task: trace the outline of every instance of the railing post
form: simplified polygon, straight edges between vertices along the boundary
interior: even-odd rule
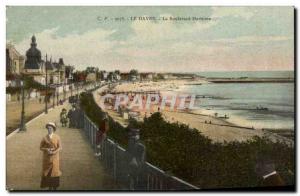
[[[150,176],[147,172],[147,190],[150,190]]]
[[[114,143],[113,154],[113,171],[114,179],[116,182],[117,178],[117,145],[118,144]]]
[[[96,141],[96,136],[98,128],[94,123],[94,125],[93,128],[94,126],[93,133],[93,147],[96,148],[96,144],[97,146]]]
[[[87,131],[88,141],[90,137],[89,126],[90,128],[90,122],[88,118],[87,121]]]
[[[88,124],[88,137],[90,143],[91,133],[91,121],[89,119]]]
[[[83,123],[82,130],[85,131],[85,115],[83,115]]]
[[[93,147],[93,141],[94,137],[93,139],[94,135],[94,126],[92,121],[91,124],[91,143]]]
[[[94,125],[95,124],[91,123],[91,144],[93,148],[94,146]]]
[[[103,153],[104,151],[103,157],[105,166],[107,167],[108,163],[107,165],[108,160],[107,155],[107,140],[105,137],[104,141],[104,145],[102,146],[104,146]]]
[[[85,131],[85,135],[87,135],[87,116],[85,114],[85,119],[84,124],[85,122],[85,129],[84,127]]]
[[[86,130],[86,116],[84,114],[83,121],[83,129],[85,133]]]
[[[89,126],[89,138],[91,144],[92,131],[92,121],[90,119]]]
[[[119,147],[117,143],[107,138],[105,138],[101,144],[101,160],[106,170],[110,172],[114,179],[114,183],[118,183],[122,182],[124,186],[129,182],[128,186],[127,188],[131,190],[179,190],[198,189],[198,188],[182,180],[170,175],[156,167],[146,162],[145,161],[145,153],[146,149],[144,145],[139,142],[139,130],[131,128],[129,134],[129,142],[127,151]],[[83,128],[87,137],[90,141],[92,146],[96,145],[95,144],[96,132],[98,129],[96,125],[84,114],[83,119]]]

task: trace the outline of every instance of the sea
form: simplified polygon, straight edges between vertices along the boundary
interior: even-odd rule
[[[208,83],[210,84],[194,85],[185,85],[176,90],[182,93],[196,94],[197,96],[196,105],[200,108],[198,112],[204,114],[223,116],[228,116],[227,122],[228,121],[240,126],[253,127],[259,129],[265,128],[268,129],[283,129],[294,130],[294,116],[295,112],[294,97],[294,83]],[[202,72],[197,74],[204,77],[219,77],[232,78],[249,77],[264,78],[268,77],[273,78],[294,78],[294,71],[263,71],[261,72]]]

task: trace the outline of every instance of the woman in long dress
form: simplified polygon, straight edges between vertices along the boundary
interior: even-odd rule
[[[59,152],[61,151],[62,147],[60,137],[56,134],[55,133],[57,129],[55,123],[51,122],[50,122],[46,124],[46,128],[48,132],[48,133],[42,140],[40,144],[40,150],[43,151],[43,160],[42,171],[41,188],[49,188],[49,190],[56,190],[59,186],[59,179],[61,175],[61,173],[59,165]]]

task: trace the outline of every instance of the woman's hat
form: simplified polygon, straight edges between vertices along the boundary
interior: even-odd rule
[[[48,126],[52,126],[54,129],[55,131],[56,129],[56,124],[53,122],[48,122],[45,127],[48,128]]]

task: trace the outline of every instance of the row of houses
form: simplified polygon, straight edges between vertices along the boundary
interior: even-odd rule
[[[47,73],[47,83],[51,85],[55,85],[66,84],[72,79],[72,74],[74,70],[74,67],[65,65],[63,58],[59,58],[58,62],[51,60],[53,59],[46,56],[43,60],[41,52],[37,47],[36,37],[32,35],[30,47],[26,52],[26,58],[18,52],[12,44],[8,43],[6,46],[6,68],[7,82],[7,86],[14,86],[18,85],[17,78],[22,74],[32,77],[36,81],[41,84],[46,85],[46,71]]]
[[[196,79],[196,76],[190,74],[182,75],[175,74],[171,73],[162,73],[148,72],[144,72],[138,73],[137,70],[132,70],[128,72],[112,71],[110,72],[100,71],[101,75],[101,80],[120,81],[144,81],[163,80],[167,80],[186,79]],[[91,75],[94,73],[89,73],[87,78],[91,79],[92,78],[96,79],[96,75]]]
[[[103,71],[99,71],[99,68],[93,67],[87,67],[85,71],[79,72],[74,73],[74,67],[72,66],[65,65],[63,58],[59,58],[57,62],[50,57],[44,56],[46,57],[42,58],[41,51],[37,48],[37,44],[36,37],[33,35],[31,39],[30,48],[26,52],[26,58],[18,52],[12,44],[6,44],[6,64],[7,86],[18,86],[17,77],[23,74],[29,76],[39,83],[45,85],[46,83],[46,77],[47,79],[47,83],[51,85],[56,85],[67,84],[74,79],[75,82],[84,80],[88,82],[100,80],[121,81],[149,81],[163,79],[182,79],[183,75],[179,76],[175,74],[170,73],[166,73],[144,72],[139,73],[138,70],[133,69],[128,72],[121,72],[118,70],[110,72]]]
[[[182,79],[192,79],[195,77],[193,76],[184,76],[176,74],[170,73],[165,73],[147,72],[143,72],[134,74],[130,72],[121,72],[120,74],[120,78],[121,80],[136,81],[151,81],[157,79],[169,80]]]

